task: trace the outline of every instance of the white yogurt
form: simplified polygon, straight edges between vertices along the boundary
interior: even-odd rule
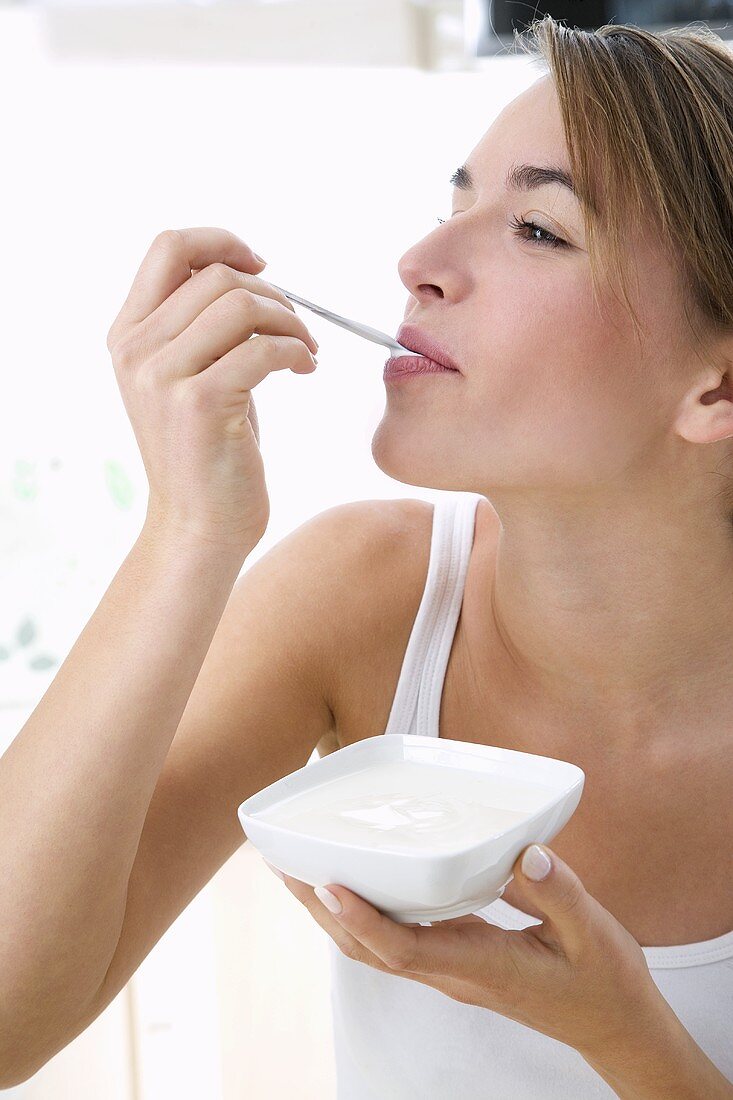
[[[264,821],[289,828],[307,835],[379,849],[449,851],[466,847],[503,832],[532,815],[550,796],[548,789],[484,773],[406,760],[400,760],[367,767],[295,795],[255,815]]]

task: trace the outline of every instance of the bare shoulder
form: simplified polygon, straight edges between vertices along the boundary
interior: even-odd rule
[[[308,579],[314,586],[313,610],[340,653],[346,655],[352,648],[363,653],[368,644],[367,631],[375,627],[380,636],[418,601],[424,584],[429,558],[433,508],[431,503],[416,499],[369,499],[340,504],[316,515],[280,544],[284,552],[290,538],[298,561],[292,565],[302,580]]]
[[[303,628],[313,643],[320,624],[332,636],[342,636],[346,613],[362,602],[367,609],[380,602],[381,584],[391,578],[404,580],[400,566],[423,546],[423,557],[427,565],[432,518],[432,504],[418,500],[389,500],[370,499],[339,504],[316,514],[288,533],[246,570],[238,579],[235,591],[242,588],[260,593],[260,600],[274,616],[287,615],[296,594],[299,614],[304,615]]]
[[[433,509],[432,503],[414,499],[370,499],[339,504],[312,517],[277,545],[286,553],[290,542],[301,566],[310,566],[315,570],[317,582],[337,589],[344,598],[361,596],[362,591],[358,582],[375,581],[389,576],[391,569],[397,567],[401,576],[405,558],[411,560],[421,549],[425,565],[428,561]],[[324,568],[317,569],[319,561]]]
[[[433,505],[429,502],[411,498],[391,499],[365,499],[339,504],[316,515],[308,524],[318,525],[322,530],[331,527],[338,530],[345,546],[349,542],[353,549],[368,550],[378,542],[381,551],[387,544],[398,548],[404,545],[404,539],[412,533],[421,536],[432,524]]]
[[[331,650],[324,663],[331,676],[329,696],[334,728],[328,748],[337,748],[363,738],[382,734],[387,724],[408,643],[425,587],[429,563],[434,510],[431,502],[411,499],[364,501],[345,506],[335,522],[353,523],[351,537],[355,538],[348,557],[348,580],[340,590],[343,609],[349,609],[341,624],[337,645]],[[495,545],[500,528],[498,516],[486,497],[478,501],[474,536],[489,553]]]
[[[320,755],[360,738],[384,732],[406,648],[425,586],[429,562],[434,508],[431,502],[412,498],[359,500],[338,505],[314,516],[279,544],[281,554],[290,548],[294,558],[289,574],[293,584],[311,583],[312,587],[307,603],[307,619],[301,624],[299,650],[309,658],[308,679],[318,679],[318,688],[333,716],[333,730],[317,745]],[[498,520],[488,500],[479,500],[476,533],[493,539]]]
[[[333,714],[333,731],[318,747],[320,755],[367,736],[380,734],[385,728],[401,664],[424,589],[429,562],[433,512],[432,502],[409,499],[363,500],[342,504],[314,518],[314,534],[321,550],[327,543],[328,577],[324,576],[317,632],[324,640],[319,667],[324,678],[320,688]]]

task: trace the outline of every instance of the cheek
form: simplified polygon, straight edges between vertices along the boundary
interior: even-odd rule
[[[506,276],[485,299],[493,304],[482,311],[465,359],[467,376],[456,385],[418,385],[402,394],[388,395],[385,416],[374,434],[371,453],[384,473],[408,484],[485,491],[494,486],[579,487],[621,474],[645,448],[656,429],[652,414],[660,399],[654,394],[654,364],[641,363],[631,324],[621,305],[604,303],[602,313],[594,302],[588,272],[580,271],[575,281],[565,273],[560,277],[548,269],[528,287],[524,279],[521,292],[508,286]]]
[[[488,317],[486,329],[476,340],[469,379],[477,394],[478,404],[494,427],[500,426],[551,429],[558,416],[563,424],[572,423],[595,393],[597,380],[607,376],[603,360],[614,351],[608,345],[605,327],[589,314],[590,305],[583,295],[570,293],[567,288],[539,284]]]
[[[485,339],[472,365],[464,426],[466,445],[481,454],[484,471],[495,470],[502,480],[530,484],[538,478],[578,484],[618,473],[650,437],[650,374],[641,370],[632,331],[620,315],[599,313],[589,289],[563,287],[534,289],[532,300],[491,319],[491,338]]]

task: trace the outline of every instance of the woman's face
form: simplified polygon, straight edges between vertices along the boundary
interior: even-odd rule
[[[641,351],[626,311],[609,293],[601,296],[602,312],[594,306],[582,208],[572,191],[556,182],[528,190],[506,189],[507,171],[518,164],[570,168],[561,119],[551,77],[543,77],[505,108],[467,159],[473,189],[453,188],[453,216],[410,249],[399,262],[399,273],[410,295],[403,319],[434,339],[462,369],[462,373],[430,373],[386,383],[386,409],[372,441],[373,459],[387,474],[407,484],[483,493],[495,503],[502,490],[553,490],[572,495],[603,490],[603,480],[624,478],[649,460],[650,449],[667,438],[682,394],[680,369],[686,358],[676,322],[682,306],[673,266],[661,256],[652,231],[629,242],[636,265],[628,291],[645,331]],[[546,232],[516,231],[511,222],[532,220]],[[568,242],[555,248],[548,244],[548,232]]]

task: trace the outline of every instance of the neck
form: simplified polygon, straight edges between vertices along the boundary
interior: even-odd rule
[[[733,632],[733,529],[728,520],[685,504],[607,496],[601,503],[568,506],[560,502],[499,501],[494,505],[502,523],[491,573],[491,604],[504,674],[530,698],[558,706],[560,715],[569,706],[586,720],[597,715],[606,727],[633,734],[673,715],[676,723],[690,715],[714,717],[727,713]]]

